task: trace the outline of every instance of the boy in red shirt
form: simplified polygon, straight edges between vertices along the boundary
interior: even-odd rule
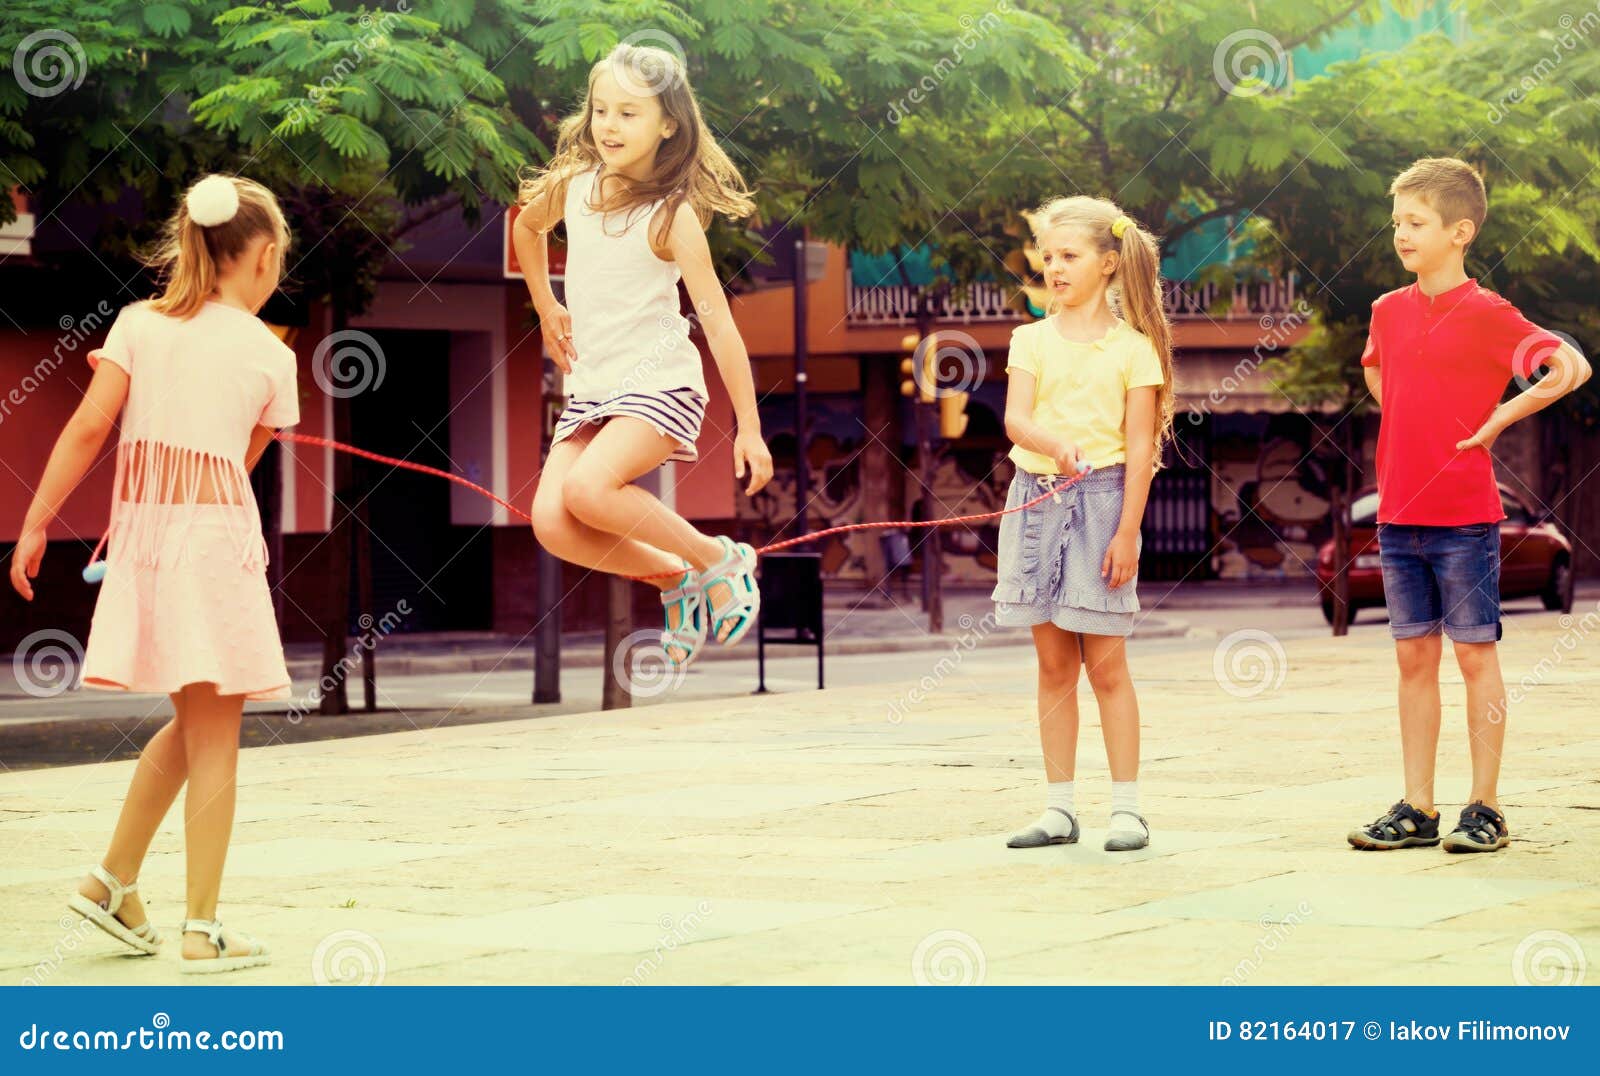
[[[1452,852],[1494,851],[1510,843],[1496,793],[1507,703],[1495,645],[1501,637],[1499,587],[1501,504],[1489,449],[1500,432],[1581,385],[1591,374],[1585,358],[1555,335],[1532,324],[1511,304],[1465,275],[1464,256],[1487,214],[1482,178],[1470,165],[1454,158],[1424,158],[1392,182],[1394,241],[1399,258],[1417,282],[1376,299],[1362,364],[1369,391],[1382,408],[1377,457],[1379,504],[1377,518],[1383,580],[1400,673],[1399,707],[1406,794],[1381,819],[1348,835],[1351,846],[1370,850],[1439,845],[1439,815],[1434,806],[1434,775],[1441,711],[1438,675],[1443,633],[1450,637],[1465,684],[1473,776],[1470,801],[1443,847]],[[1515,376],[1524,391],[1501,403],[1509,382]],[[1536,385],[1528,382],[1542,365],[1550,370]]]

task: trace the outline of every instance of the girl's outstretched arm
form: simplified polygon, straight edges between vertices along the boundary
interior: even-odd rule
[[[669,255],[677,263],[735,411],[738,429],[734,447],[735,478],[743,477],[748,469],[747,495],[753,495],[767,484],[773,473],[772,459],[762,437],[750,361],[715,270],[704,230],[691,207],[686,202],[678,207],[668,235]]]
[[[111,361],[100,361],[82,401],[64,427],[51,452],[42,477],[26,515],[10,566],[10,578],[14,588],[26,601],[34,598],[30,580],[38,575],[47,540],[47,528],[99,454],[128,394],[129,374]]]

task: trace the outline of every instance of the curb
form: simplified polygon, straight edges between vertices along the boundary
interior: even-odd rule
[[[380,646],[377,661],[378,677],[480,672],[532,671],[535,655],[532,647],[522,647],[509,653],[386,654]],[[853,637],[828,641],[826,653],[841,656],[881,653],[942,652],[959,645],[963,633],[948,631],[943,636]],[[1190,631],[1185,621],[1153,618],[1144,622],[1135,632],[1132,638],[1143,639],[1184,638]],[[599,667],[604,659],[604,648],[590,644],[563,649],[562,669]],[[695,663],[744,660],[755,663],[754,640],[747,640],[736,648],[710,647]],[[297,682],[316,680],[321,676],[321,659],[298,658],[287,662],[291,678]],[[813,656],[813,648],[769,641],[770,659]],[[994,647],[1031,647],[1031,641],[1021,629],[995,629],[1015,638],[1001,638],[987,645]],[[361,677],[359,661],[348,675],[352,681]]]

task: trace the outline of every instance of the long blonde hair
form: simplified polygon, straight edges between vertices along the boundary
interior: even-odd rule
[[[608,68],[625,88],[654,96],[677,130],[658,147],[653,176],[648,181],[627,184],[607,197],[603,191],[601,205],[606,213],[629,211],[665,199],[666,207],[652,241],[657,248],[665,248],[670,225],[678,206],[687,200],[704,228],[718,212],[732,219],[744,219],[754,212],[754,202],[736,166],[715,140],[704,121],[680,59],[666,49],[622,43],[591,67],[581,107],[561,121],[555,153],[544,169],[522,178],[516,203],[523,208],[535,205],[540,220],[550,220],[553,200],[571,177],[603,164],[592,131],[592,95],[597,76]]]
[[[155,311],[184,319],[196,313],[216,289],[222,265],[240,256],[254,239],[265,234],[278,242],[279,272],[283,272],[291,237],[287,221],[275,196],[264,185],[237,175],[204,176],[189,187],[168,221],[154,250],[143,258],[144,263],[156,269],[164,291],[150,302]],[[219,178],[231,181],[237,193],[238,208],[230,219],[209,226],[196,223],[189,213],[189,195],[200,183]]]
[[[1154,465],[1161,468],[1163,449],[1173,436],[1174,390],[1171,327],[1166,315],[1160,276],[1160,250],[1157,238],[1130,218],[1120,239],[1113,233],[1113,224],[1127,215],[1110,200],[1085,196],[1052,198],[1027,217],[1036,241],[1045,232],[1055,227],[1077,227],[1090,237],[1099,253],[1118,252],[1118,263],[1108,285],[1112,309],[1124,322],[1147,337],[1155,348],[1165,378],[1158,391]],[[1053,314],[1056,308],[1052,298],[1048,313]]]

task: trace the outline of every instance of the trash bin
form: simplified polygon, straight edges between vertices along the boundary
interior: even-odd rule
[[[821,553],[808,552],[772,554],[762,557],[759,579],[762,603],[757,625],[758,655],[758,693],[765,693],[764,650],[768,641],[789,645],[814,645],[817,649],[819,691],[824,685],[823,590],[821,572]]]

